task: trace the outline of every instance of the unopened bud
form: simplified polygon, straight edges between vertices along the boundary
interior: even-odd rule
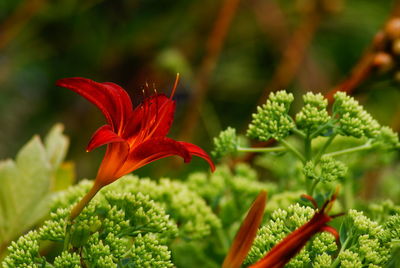
[[[385,32],[390,39],[395,39],[400,37],[400,18],[393,18],[386,24],[385,28]]]
[[[380,52],[376,54],[373,60],[373,66],[379,69],[379,71],[384,71],[382,72],[389,70],[393,65],[393,60],[390,54],[384,52]]]

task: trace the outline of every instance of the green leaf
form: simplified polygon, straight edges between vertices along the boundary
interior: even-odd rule
[[[30,228],[48,213],[51,190],[57,178],[56,173],[66,154],[69,142],[67,137],[62,134],[63,129],[62,125],[56,125],[52,129],[47,137],[44,145],[38,136],[34,136],[19,152],[16,157],[15,161],[10,159],[0,162],[0,246],[6,245],[16,237]],[[64,175],[65,179],[69,183],[71,175]]]
[[[56,191],[64,190],[68,188],[70,186],[76,181],[75,164],[72,162],[67,161],[69,162],[63,162],[58,168],[55,173],[53,186],[54,184],[53,190]]]
[[[69,138],[62,133],[65,127],[61,124],[56,124],[50,131],[48,135],[45,137],[44,142],[45,146],[50,162],[54,168],[56,168],[61,164],[65,157],[69,146]]]
[[[1,203],[0,214],[4,221],[1,226],[1,242],[5,242],[10,240],[40,219],[48,210],[48,194],[50,187],[51,166],[44,148],[39,138],[35,136],[22,149],[18,154],[15,162],[11,160],[7,160],[0,164],[0,182],[4,187],[0,188]]]

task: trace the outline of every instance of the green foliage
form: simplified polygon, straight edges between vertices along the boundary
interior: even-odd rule
[[[337,92],[334,97],[335,101],[333,107],[333,114],[337,117],[338,127],[338,131],[341,135],[348,136],[352,136],[358,138],[365,137],[370,138],[374,138],[379,135],[380,127],[379,123],[373,119],[371,115],[365,111],[361,105],[353,98],[347,95],[343,92]]]
[[[290,106],[294,99],[293,95],[290,93],[286,93],[286,91],[279,91],[275,93],[271,93],[267,102],[267,103],[260,107],[257,107],[257,113],[252,115],[253,120],[249,126],[248,133],[247,133],[249,137],[256,138],[262,141],[266,141],[272,138],[277,140],[281,140],[288,136],[295,125],[292,119],[288,114]]]
[[[77,268],[81,267],[80,258],[78,254],[74,252],[75,253],[62,252],[61,255],[56,257],[54,261],[54,267],[59,268],[65,267],[66,268]]]
[[[290,233],[311,219],[314,213],[313,208],[301,206],[299,204],[295,204],[289,206],[286,210],[280,209],[275,210],[271,215],[271,219],[259,229],[256,238],[245,262],[246,264],[250,264],[254,263],[263,257],[274,245],[278,243]],[[333,235],[329,233],[320,233],[315,236],[285,267],[307,267],[310,263],[318,267],[329,267],[333,257],[333,253],[338,249]]]
[[[341,245],[338,249],[334,236],[329,233],[321,233],[314,236],[298,254],[284,267],[307,267],[311,265],[313,267],[384,267],[384,265],[395,261],[392,254],[399,248],[398,242],[400,237],[400,232],[398,232],[398,227],[400,223],[400,214],[390,215],[382,225],[368,218],[361,212],[354,210],[350,210],[348,215],[342,219],[343,223],[340,232]],[[246,260],[246,264],[250,264],[255,262],[262,258],[272,247],[278,243],[290,233],[308,221],[314,213],[313,209],[295,204],[285,209],[277,209],[271,214],[270,219],[265,225],[260,228],[256,238]]]
[[[220,133],[219,136],[214,138],[214,149],[212,153],[213,156],[218,159],[221,158],[226,155],[236,153],[237,149],[237,141],[238,139],[236,135],[236,131],[234,128],[228,127],[228,128]]]
[[[384,150],[399,149],[400,145],[398,133],[396,133],[390,128],[386,126],[385,126],[381,128],[378,136],[374,138],[375,145],[379,148]]]
[[[39,245],[47,241],[60,245],[64,242],[68,233],[70,240],[70,251],[59,251],[53,265],[57,267],[72,267],[83,262],[91,267],[147,267],[173,267],[169,245],[175,238],[196,239],[210,235],[212,230],[219,228],[220,222],[201,198],[181,183],[163,179],[158,183],[132,176],[127,176],[100,192],[88,205],[76,219],[73,225],[69,227],[67,220],[72,207],[90,188],[92,183],[88,181],[83,181],[78,185],[58,194],[53,203],[51,216],[34,235],[23,236],[9,248],[10,253],[4,261],[4,265],[11,265],[15,263],[26,263],[33,266],[39,260],[50,265],[50,261],[39,257]],[[82,253],[79,257],[74,254],[77,250]],[[25,247],[23,252],[19,252],[21,247]]]
[[[340,265],[340,267],[381,267],[390,262],[394,248],[393,242],[400,240],[399,232],[393,231],[399,228],[393,225],[397,225],[400,214],[390,216],[388,221],[384,224],[380,224],[364,215],[364,213],[353,209],[351,209],[348,214],[342,225],[340,232],[342,242],[342,246],[338,257],[335,261],[335,265]]]
[[[400,148],[398,134],[388,127],[382,126],[352,97],[343,92],[337,92],[334,97],[335,101],[330,115],[328,111],[328,101],[322,95],[309,92],[303,95],[304,104],[293,120],[289,113],[290,106],[293,101],[293,95],[284,91],[272,92],[265,105],[257,108],[257,113],[253,114],[253,119],[249,126],[247,133],[248,136],[262,141],[266,141],[272,138],[278,141],[282,146],[262,148],[243,148],[236,145],[236,151],[272,153],[276,152],[281,154],[288,152],[298,160],[288,157],[280,157],[281,161],[271,160],[278,163],[271,164],[266,161],[261,164],[273,172],[277,172],[279,180],[288,180],[288,175],[295,179],[288,182],[280,182],[280,186],[294,191],[305,187],[308,194],[312,195],[316,192],[330,191],[334,187],[334,182],[345,181],[348,166],[335,158],[348,154],[357,152],[368,151],[375,149],[381,153]],[[216,141],[216,152],[226,153],[235,151],[235,143],[228,143],[228,133],[234,133],[233,128],[223,133]],[[346,148],[340,148],[335,151],[330,150],[336,145],[334,141],[344,137],[354,142]],[[300,161],[302,173],[298,173],[298,165]]]
[[[310,134],[318,130],[318,128],[328,123],[331,118],[328,114],[327,110],[328,102],[320,93],[316,94],[312,93],[313,92],[309,92],[303,95],[304,106],[296,116],[296,123],[298,128],[308,134]]]
[[[202,196],[218,215],[221,219],[223,228],[228,228],[231,224],[239,221],[250,205],[261,190],[266,190],[269,194],[273,194],[276,190],[276,186],[270,183],[264,183],[257,180],[257,173],[246,164],[240,164],[235,167],[234,172],[232,172],[225,166],[219,166],[215,172],[211,174],[205,173],[194,173],[189,176],[187,184],[190,189]]]
[[[345,176],[347,169],[346,165],[343,162],[336,160],[329,156],[323,156],[320,161],[319,165],[316,166],[313,161],[310,161],[305,164],[303,170],[304,174],[307,178],[311,178],[318,181],[319,180],[323,182],[328,182],[335,181]]]
[[[160,204],[176,223],[179,227],[180,236],[189,239],[196,239],[210,235],[212,230],[220,227],[220,221],[213,213],[201,197],[184,184],[177,181],[172,181],[168,179],[162,179],[157,183],[148,179],[139,179],[138,177],[130,176],[126,176],[108,187],[111,190],[115,190],[132,193],[132,194],[141,193],[148,195],[151,199]]]
[[[198,172],[190,174],[187,180],[188,187],[203,197],[210,206],[221,221],[221,227],[213,232],[213,235],[202,241],[189,241],[185,243],[175,244],[173,254],[176,264],[186,267],[220,267],[239,226],[249,207],[261,190],[266,190],[270,195],[274,194],[276,190],[276,186],[270,183],[260,182],[254,169],[245,164],[238,164],[232,172],[227,166],[218,166],[214,174]]]
[[[132,257],[122,260],[119,267],[154,267],[159,268],[170,267],[174,267],[170,260],[171,258],[171,254],[167,246],[161,244],[150,235],[143,236],[140,234],[136,239],[135,243],[131,250]]]
[[[12,242],[9,248],[10,253],[9,254],[2,264],[2,266],[6,268],[23,267],[40,267],[39,265],[43,263],[43,260],[39,256],[39,243],[38,239],[40,236],[34,230],[24,236],[19,238],[16,242]]]
[[[61,179],[56,175],[66,154],[69,143],[69,139],[62,133],[63,129],[63,125],[55,125],[46,137],[43,144],[38,136],[33,137],[18,153],[15,161],[10,159],[0,162],[0,245],[6,245],[13,239],[34,225],[48,213],[50,199],[54,186]]]
[[[0,16],[7,26],[2,37],[0,108],[1,114],[0,152],[7,156],[33,129],[42,130],[56,118],[62,117],[65,122],[76,121],[73,109],[77,108],[63,92],[54,88],[54,80],[73,74],[89,75],[104,81],[120,81],[127,86],[141,78],[144,70],[147,77],[163,77],[181,72],[184,86],[190,88],[203,81],[196,81],[199,64],[207,51],[204,40],[205,33],[211,33],[210,16],[219,14],[215,1],[161,1],[156,5],[151,1],[26,1],[0,0]],[[260,185],[268,185],[269,195],[267,210],[285,208],[296,201],[309,183],[320,182],[314,193],[338,183],[343,183],[340,197],[354,196],[354,204],[358,209],[360,201],[356,193],[370,186],[363,174],[373,169],[372,177],[384,183],[374,195],[388,197],[398,204],[400,200],[399,167],[389,166],[382,175],[381,168],[390,161],[398,161],[398,155],[390,159],[384,151],[399,148],[397,134],[388,128],[382,127],[379,134],[360,128],[363,122],[371,123],[366,116],[354,109],[348,115],[327,113],[325,103],[317,94],[308,93],[303,98],[305,104],[295,117],[295,125],[284,138],[305,157],[303,162],[290,151],[265,155],[257,159],[259,175],[255,180],[253,172],[225,171],[217,176],[199,173],[191,175],[190,188],[205,198],[225,224],[220,237],[210,229],[212,236],[186,243],[175,243],[169,249],[181,247],[185,261],[173,263],[178,267],[219,267],[222,253],[215,257],[215,251],[223,252],[224,244],[228,245],[252,192]],[[207,142],[208,134],[219,131],[219,123],[242,126],[266,82],[281,59],[282,32],[273,28],[286,29],[277,21],[270,22],[272,33],[266,40],[263,27],[253,27],[258,16],[248,19],[252,11],[263,13],[264,1],[254,1],[247,8],[238,10],[215,69],[208,82],[209,97],[202,108],[205,131],[197,131],[196,140]],[[321,17],[323,30],[316,32],[307,61],[312,63],[310,70],[318,73],[318,66],[326,66],[316,84],[347,76],[351,66],[356,62],[364,46],[368,43],[387,17],[394,1],[340,1],[321,1],[323,6],[344,7],[338,16]],[[358,86],[357,93],[379,122],[398,126],[398,103],[400,92],[396,83],[385,76],[375,76]],[[77,266],[78,252],[58,252],[65,235],[63,219],[68,216],[71,204],[88,190],[76,187],[77,197],[66,196],[68,208],[59,200],[53,205],[52,224],[47,223],[39,233],[59,242],[42,245],[51,260],[57,255],[52,266],[59,267]],[[159,256],[166,261],[160,267],[170,266],[167,247],[149,234],[139,234],[136,239],[148,237],[149,243],[136,242],[132,247],[144,249],[119,262],[119,267],[158,266],[153,262],[144,262]],[[277,6],[292,29],[308,15],[314,1],[276,1]],[[365,153],[330,156],[333,160],[345,163],[348,168],[346,178],[321,176],[326,153],[335,153],[358,146]],[[202,210],[193,204],[194,213],[182,220],[191,208],[185,198],[185,208],[179,211],[179,201],[172,205],[159,201],[155,202],[166,211],[169,207],[179,215],[169,217],[176,223],[178,219],[185,226],[185,231],[179,226],[179,234],[186,239],[195,237],[195,228],[190,226],[192,215]],[[394,211],[389,212],[386,205],[378,205],[373,208],[364,207],[364,214],[394,233],[400,228]],[[84,144],[98,122],[90,111],[86,111],[80,119],[80,124],[72,124],[68,130],[76,144]],[[54,174],[58,181],[51,183],[52,189],[62,189],[71,182],[71,166],[61,165]],[[361,266],[360,255],[346,248],[341,256],[345,261],[336,267]],[[314,258],[313,267],[332,267],[332,254],[323,253]],[[9,218],[2,218],[3,188],[7,186],[0,176],[0,230]],[[10,267],[45,267],[38,253],[33,254],[37,256],[35,264],[14,263]],[[98,166],[85,161],[79,161],[85,174],[94,174]],[[110,236],[107,245],[115,252],[126,248]],[[302,84],[309,73],[308,63],[296,76]],[[301,134],[315,133],[308,151]],[[139,170],[140,174],[159,174],[158,167]],[[310,165],[310,179],[305,180],[302,173],[305,164]],[[82,149],[76,148],[69,157],[81,160]],[[26,211],[33,213],[33,206],[41,206],[40,195]],[[109,258],[100,256],[98,266],[110,265]],[[16,200],[23,203],[26,198],[18,195],[22,187],[16,187]],[[354,137],[347,134],[362,136],[344,144],[336,141]],[[118,221],[125,221],[119,210],[113,209]],[[93,218],[86,222],[95,228],[99,219]],[[324,152],[324,144],[335,134],[337,135]],[[120,228],[112,222],[105,224],[107,229]],[[84,234],[86,221],[75,232]],[[385,50],[393,50],[385,40]],[[17,16],[28,9],[28,16]],[[235,153],[226,151],[221,145],[220,153]],[[147,185],[158,187],[159,183],[152,182]],[[13,228],[26,225],[20,221]],[[286,134],[284,126],[276,126]],[[74,244],[84,243],[73,238]],[[126,68],[133,64],[141,68]],[[390,267],[400,267],[389,261]],[[301,91],[292,91],[296,97]],[[209,233],[205,226],[201,232]],[[336,165],[328,165],[333,171]],[[376,153],[367,152],[378,148]],[[244,187],[251,184],[250,191]],[[36,217],[27,217],[28,222]],[[32,260],[27,250],[27,259]],[[59,183],[62,175],[64,183]],[[203,226],[205,222],[194,225]],[[358,120],[349,117],[357,116]]]

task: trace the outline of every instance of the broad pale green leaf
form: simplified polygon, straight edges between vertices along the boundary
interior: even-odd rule
[[[53,184],[53,190],[55,191],[59,191],[67,189],[70,186],[74,183],[76,179],[75,166],[73,162],[63,162],[57,169],[55,174],[55,178]]]
[[[69,139],[67,136],[63,135],[64,126],[61,124],[56,124],[50,131],[44,140],[45,147],[51,164],[54,168],[57,168],[65,158],[69,145]]]
[[[52,129],[47,137],[44,145],[38,136],[34,136],[20,151],[17,155],[15,161],[11,160],[0,161],[0,245],[9,242],[25,231],[33,226],[48,213],[51,190],[55,187],[57,175],[60,166],[66,154],[69,143],[68,138],[61,133],[63,129],[62,125],[56,125]],[[66,181],[71,182],[71,170],[67,170],[68,175],[64,175]]]
[[[21,231],[26,229],[42,217],[47,212],[44,199],[45,200],[49,191],[50,185],[50,175],[51,167],[45,150],[39,138],[35,135],[21,150],[16,157],[16,161],[8,160],[4,162],[0,165],[0,181],[2,186],[1,191],[2,200],[1,213],[5,220],[2,232],[2,238],[7,241],[11,239]]]

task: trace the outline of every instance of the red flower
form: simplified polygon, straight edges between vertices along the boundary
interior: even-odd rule
[[[57,85],[71,90],[79,94],[98,107],[105,116],[107,124],[99,128],[92,137],[87,147],[87,152],[103,145],[107,145],[107,149],[95,180],[95,185],[89,200],[93,197],[100,188],[115,181],[122,176],[131,172],[151,162],[168,156],[175,155],[181,156],[185,162],[190,162],[192,155],[201,157],[208,162],[212,170],[216,169],[213,162],[205,151],[193,144],[177,141],[166,137],[172,123],[175,109],[175,102],[172,98],[178,81],[177,79],[170,98],[163,94],[155,94],[144,99],[142,103],[134,109],[130,98],[124,89],[113,83],[99,83],[88,79],[76,77],[58,80]]]
[[[327,215],[332,206],[337,195],[337,191],[331,198],[330,200],[326,201],[320,210],[315,213],[311,220],[288,235],[278,244],[273,247],[263,258],[256,263],[250,266],[252,268],[278,268],[283,267],[287,263],[296,255],[311,238],[314,235],[320,232],[326,231],[331,233],[335,236],[337,241],[339,241],[339,235],[335,229],[326,224],[338,215],[332,216]],[[308,196],[304,196],[312,202],[316,207],[316,203],[312,197]]]

